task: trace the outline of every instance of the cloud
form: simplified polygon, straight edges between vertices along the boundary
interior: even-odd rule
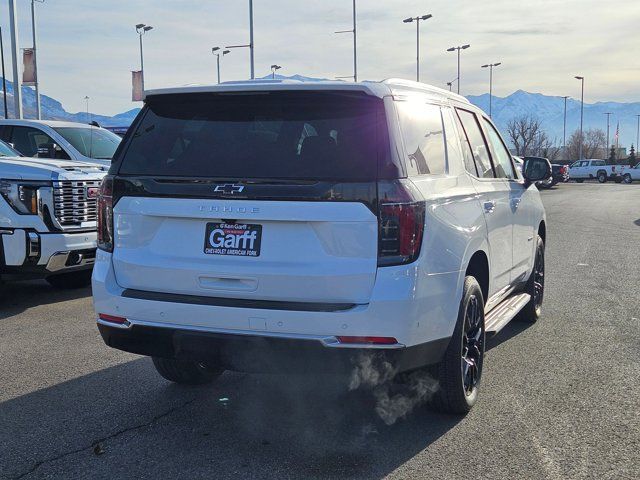
[[[402,23],[403,18],[431,13],[434,17],[420,25],[422,80],[441,87],[456,76],[456,55],[445,51],[450,45],[472,44],[462,55],[462,94],[480,94],[488,90],[488,73],[479,66],[500,60],[503,64],[495,73],[494,92],[500,96],[521,89],[555,95],[576,95],[578,87],[572,75],[581,74],[587,78],[586,100],[638,101],[636,79],[640,74],[640,61],[632,53],[640,41],[640,32],[633,23],[640,15],[640,3],[636,0],[617,0],[615,7],[599,0],[538,0],[533,8],[530,1],[492,0],[473,2],[466,0],[387,0],[383,2],[358,2],[358,63],[360,79],[377,80],[390,77],[415,78],[416,25]],[[215,61],[210,47],[248,42],[248,1],[143,0],[58,0],[38,5],[40,91],[62,101],[68,110],[82,111],[84,95],[89,95],[97,112],[112,114],[132,108],[130,71],[139,68],[138,38],[133,25],[142,21],[155,27],[144,39],[147,88],[215,81]],[[346,0],[326,0],[319,2],[288,0],[255,0],[256,76],[267,75],[271,64],[279,63],[285,75],[299,74],[327,78],[352,74],[352,40],[350,35],[333,33],[351,27],[352,3]],[[249,76],[248,50],[238,48],[222,60],[222,80],[245,79]],[[29,2],[18,2],[21,47],[31,46]],[[0,1],[0,24],[5,35],[5,56],[10,70],[7,2]]]

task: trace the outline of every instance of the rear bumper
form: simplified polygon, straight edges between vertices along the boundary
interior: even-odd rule
[[[136,354],[209,363],[222,366],[228,370],[248,372],[295,373],[326,373],[345,374],[350,372],[368,356],[374,356],[376,364],[388,363],[398,372],[408,371],[427,365],[438,363],[447,347],[449,339],[441,339],[409,347],[402,346],[382,349],[364,348],[337,348],[326,345],[326,339],[300,338],[244,334],[231,334],[142,325],[132,325],[127,328],[111,326],[99,320],[98,327],[104,341],[110,347]]]

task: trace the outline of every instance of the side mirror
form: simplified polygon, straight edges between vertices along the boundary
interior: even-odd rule
[[[552,176],[552,170],[550,162],[546,159],[542,158],[529,158],[524,160],[524,162],[522,170],[523,176],[527,184],[535,183],[539,181],[546,180]]]

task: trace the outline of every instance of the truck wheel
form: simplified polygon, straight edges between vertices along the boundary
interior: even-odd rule
[[[576,179],[575,181],[578,183],[583,183],[584,181],[584,179]]]
[[[46,277],[46,281],[51,285],[57,288],[64,289],[75,289],[87,287],[91,284],[92,269],[88,270],[84,270],[53,275]]]
[[[623,178],[624,183],[629,184],[633,183],[632,182],[632,178],[631,175],[627,173],[627,174],[624,175]]]
[[[484,301],[481,289],[476,279],[471,276],[466,276],[464,283],[464,288],[457,321],[454,332],[442,361],[437,368],[439,380],[439,389],[431,400],[434,408],[443,412],[455,414],[467,414],[476,402],[482,373],[485,346]]]
[[[212,367],[196,362],[156,357],[152,357],[153,363],[159,374],[164,378],[175,383],[189,385],[199,385],[211,383],[223,373],[223,369]]]
[[[538,234],[535,254],[533,270],[525,287],[525,292],[531,296],[529,303],[522,309],[518,315],[518,320],[529,323],[535,323],[541,315],[541,310],[544,294],[544,278],[545,268],[544,253],[545,247],[542,239]]]
[[[607,177],[606,172],[600,171],[597,175],[597,179],[599,183],[606,183],[607,181]]]

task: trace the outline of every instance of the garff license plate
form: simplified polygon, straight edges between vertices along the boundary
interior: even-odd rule
[[[248,224],[212,223],[207,223],[205,235],[204,250],[204,254],[256,257],[260,256],[262,225]]]

